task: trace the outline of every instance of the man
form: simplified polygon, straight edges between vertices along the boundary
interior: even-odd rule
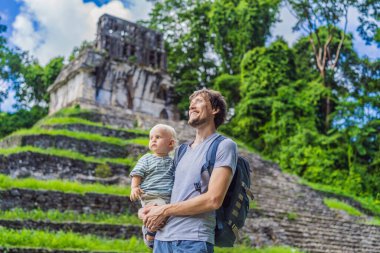
[[[224,121],[226,117],[226,103],[221,93],[211,90],[203,89],[193,93],[190,97],[189,117],[188,124],[196,129],[196,136],[194,141],[188,145],[186,152],[177,165],[175,173],[175,179],[170,204],[160,206],[146,207],[143,211],[144,225],[150,229],[157,229],[168,217],[167,223],[162,229],[158,231],[155,239],[154,248],[154,253],[173,252],[213,252],[215,221],[215,210],[221,206],[236,168],[237,158],[237,151],[236,144],[228,138],[222,141],[218,147],[214,169],[210,178],[207,170],[201,174],[201,169],[206,161],[206,153],[213,140],[217,137],[216,130]]]

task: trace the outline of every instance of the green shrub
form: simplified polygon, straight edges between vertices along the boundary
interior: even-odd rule
[[[101,164],[97,165],[97,166],[95,170],[95,175],[96,177],[105,178],[110,177],[112,176],[112,172],[110,166],[107,164]]]
[[[286,214],[288,220],[293,221],[297,219],[298,218],[298,214],[293,212],[288,212],[287,215]]]

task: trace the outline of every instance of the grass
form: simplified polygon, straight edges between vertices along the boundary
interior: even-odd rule
[[[380,226],[380,218],[376,217],[374,217],[371,219],[366,221],[365,224],[371,225]]]
[[[379,200],[377,200],[370,196],[363,197],[359,197],[349,193],[339,188],[328,185],[325,185],[314,183],[309,182],[301,178],[299,183],[300,183],[308,186],[315,190],[330,193],[339,195],[347,197],[352,199],[358,202],[362,207],[363,208],[371,212],[376,216],[380,216],[380,204]]]
[[[79,160],[86,162],[102,164],[110,163],[119,164],[125,165],[131,167],[135,166],[136,162],[135,158],[99,158],[90,156],[86,156],[80,153],[68,150],[50,148],[46,149],[30,146],[26,146],[22,147],[18,147],[6,149],[0,149],[0,154],[7,156],[18,153],[25,152],[30,152],[42,154],[50,155],[72,159]]]
[[[249,205],[249,209],[256,209],[258,206],[257,202],[254,200],[250,200]]]
[[[94,134],[85,132],[74,132],[66,130],[50,130],[35,128],[30,129],[22,129],[15,132],[9,136],[14,136],[37,135],[51,135],[55,136],[58,135],[65,136],[78,139],[98,142],[102,142],[116,145],[123,146],[130,144],[136,144],[146,146],[148,146],[149,140],[148,138],[138,138],[126,140],[121,139],[113,137],[106,137],[98,134]]]
[[[83,235],[71,232],[49,232],[37,230],[31,230],[25,229],[19,230],[7,229],[0,226],[0,244],[4,247],[23,247],[44,248],[55,249],[78,250],[101,251],[126,252],[150,252],[149,250],[142,241],[133,237],[129,240],[113,239],[105,239],[97,236],[89,235]]]
[[[353,207],[348,204],[333,198],[324,198],[324,204],[330,208],[344,211],[348,214],[354,216],[362,216],[362,214],[360,211]]]
[[[73,107],[64,108],[60,110],[53,115],[53,117],[63,117],[75,115],[82,113],[92,113],[92,111],[87,109],[80,109],[79,106],[71,106]]]
[[[146,136],[147,138],[149,135],[149,131],[145,130],[137,129],[126,129],[114,127],[109,125],[105,125],[101,123],[94,122],[80,118],[74,117],[55,117],[51,118],[46,118],[38,122],[35,126],[48,125],[58,125],[79,124],[93,126],[115,130],[128,132]]]
[[[58,212],[60,211],[54,210],[45,211],[38,209],[33,210],[29,211],[26,211],[20,208],[16,208],[11,210],[0,210],[0,219],[5,220],[34,220],[54,222],[77,222],[86,223],[107,224],[124,225],[128,224],[135,225],[142,225],[142,221],[135,215],[128,214],[114,215],[102,212],[86,214],[82,214],[72,211]]]
[[[37,230],[30,230],[26,229],[20,230],[16,230],[0,227],[0,245],[6,248],[17,247],[41,248],[73,250],[105,251],[122,252],[152,252],[144,244],[142,241],[134,237],[128,240],[112,239],[104,239],[97,236],[89,235],[82,235],[70,232],[49,232]],[[215,248],[215,253],[301,253],[301,251],[288,247],[270,247],[259,249],[254,249],[243,246],[237,246],[233,248]]]
[[[33,178],[21,179],[14,179],[8,176],[4,175],[0,175],[0,189],[6,190],[14,188],[30,189],[37,190],[47,190],[58,191],[67,193],[83,194],[93,192],[91,193],[107,194],[125,196],[129,196],[130,192],[130,186],[108,186],[102,185],[98,183],[92,184],[86,184],[75,182],[60,180],[38,180]]]
[[[297,220],[298,218],[298,214],[293,212],[288,212],[286,215],[287,219],[291,221]]]

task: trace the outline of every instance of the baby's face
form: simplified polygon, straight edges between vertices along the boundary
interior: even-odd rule
[[[159,128],[153,128],[150,133],[149,148],[155,155],[160,156],[166,156],[173,149],[174,143],[174,142],[170,133],[169,133],[163,129]]]

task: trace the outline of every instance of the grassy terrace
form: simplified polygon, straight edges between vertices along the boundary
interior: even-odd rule
[[[90,156],[86,156],[80,153],[68,150],[50,148],[46,149],[30,146],[26,146],[22,147],[18,147],[6,149],[0,149],[0,155],[10,156],[8,155],[24,152],[30,152],[49,155],[84,161],[85,162],[104,164],[109,163],[120,164],[132,167],[135,165],[137,160],[129,157],[125,158],[99,158]]]
[[[324,204],[330,208],[333,209],[345,211],[348,214],[354,216],[362,216],[362,214],[360,211],[353,207],[343,202],[336,199],[330,198],[325,198],[324,200]]]
[[[8,176],[2,175],[0,173],[0,189],[5,190],[14,188],[18,188],[38,190],[47,190],[58,191],[62,192],[69,193],[83,194],[93,192],[91,193],[107,194],[125,196],[129,196],[130,192],[130,186],[106,186],[98,183],[92,184],[86,184],[75,182],[60,180],[38,180],[33,178],[19,179],[14,179]]]
[[[343,196],[354,200],[361,204],[361,205],[364,209],[368,210],[374,214],[376,216],[380,217],[380,204],[379,200],[375,199],[374,198],[369,196],[367,197],[358,197],[346,192],[341,189],[327,185],[318,184],[309,182],[301,178],[300,183],[308,186],[315,190],[334,194]]]
[[[20,208],[16,208],[11,210],[0,210],[0,220],[33,220],[55,222],[73,222],[88,223],[103,224],[126,225],[142,225],[142,221],[135,215],[126,214],[118,215],[113,215],[106,213],[102,212],[86,214],[82,214],[72,211],[58,212],[60,211],[54,210],[45,211],[38,209],[33,210],[29,211],[26,211]]]
[[[128,240],[114,239],[104,239],[100,237],[91,235],[82,235],[70,232],[51,232],[36,230],[27,230],[29,229],[18,230],[8,229],[0,227],[0,244],[4,247],[22,247],[45,248],[56,249],[79,250],[105,251],[122,252],[149,252],[149,251],[142,241],[135,238],[132,238]]]
[[[141,135],[145,135],[147,138],[149,134],[149,131],[145,130],[135,129],[126,129],[114,127],[109,125],[105,125],[80,118],[72,117],[54,117],[52,118],[46,118],[40,121],[36,124],[36,126],[47,125],[58,125],[79,124],[92,126],[110,129],[119,131],[123,131],[137,134]]]
[[[126,252],[151,252],[140,239],[132,238],[128,240],[110,239],[104,239],[96,236],[86,235],[82,235],[70,232],[49,232],[34,230],[26,230],[28,229],[18,230],[8,229],[0,227],[0,245],[10,248],[13,247],[26,247],[55,249],[101,251]],[[243,246],[237,246],[233,248],[216,248],[215,253],[301,253],[298,250],[286,247],[274,247],[262,249],[254,249]]]
[[[116,145],[123,146],[130,144],[136,144],[140,145],[147,146],[149,142],[149,138],[138,138],[127,140],[123,140],[118,138],[112,137],[107,137],[97,134],[88,133],[84,132],[76,132],[65,130],[50,130],[35,128],[30,129],[24,129],[14,132],[9,136],[16,136],[39,135],[51,135],[55,136],[59,135],[74,138],[81,140],[85,140],[99,142],[103,142]]]

